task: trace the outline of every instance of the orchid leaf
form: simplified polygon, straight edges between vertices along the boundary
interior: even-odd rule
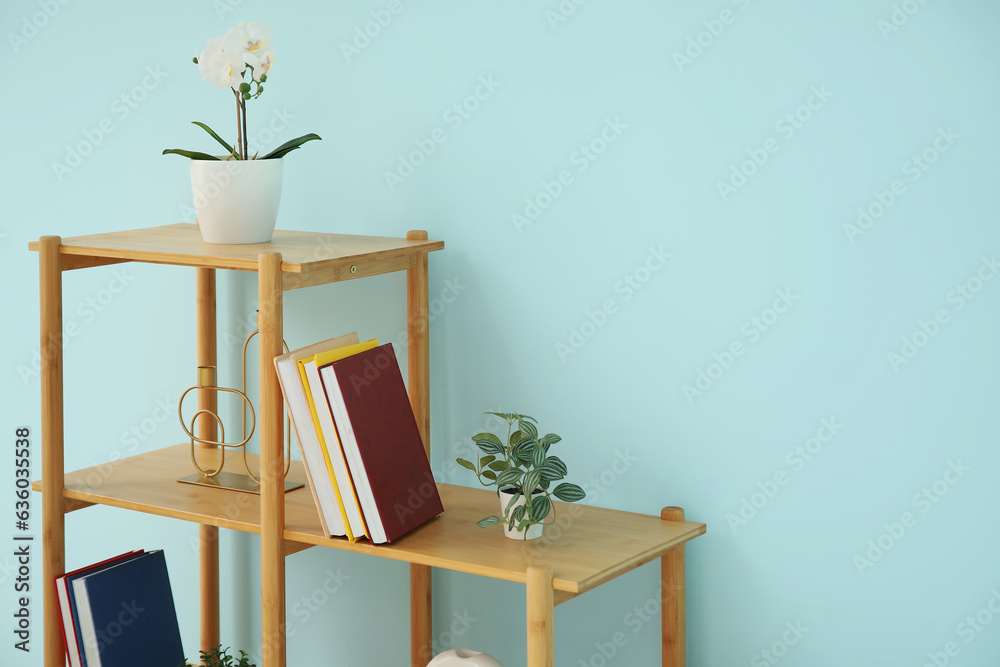
[[[176,154],[195,160],[220,160],[219,157],[196,151],[189,151],[181,149],[165,149],[162,153],[163,155],[170,154]]]
[[[296,149],[308,141],[322,139],[316,133],[310,133],[288,141],[273,151],[258,159],[277,159],[282,157],[291,151]]]
[[[214,131],[207,125],[198,121],[192,121],[192,123],[202,128],[220,144],[226,149],[227,154],[232,155],[236,153],[235,149],[225,141]]]

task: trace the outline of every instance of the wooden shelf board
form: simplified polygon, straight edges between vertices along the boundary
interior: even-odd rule
[[[560,525],[546,527],[548,536],[536,541],[520,542],[503,538],[499,525],[481,530],[474,522],[499,510],[497,496],[488,490],[443,484],[438,486],[446,512],[419,529],[388,545],[373,545],[364,540],[355,543],[323,535],[311,492],[304,488],[285,494],[285,540],[328,547],[511,581],[525,584],[527,567],[534,562],[549,565],[553,571],[553,588],[571,593],[582,593],[661,556],[672,548],[705,533],[705,524],[690,522],[668,522],[652,516],[575,504],[556,503]],[[65,473],[65,498],[112,506],[259,534],[259,496],[180,483],[176,479],[192,472],[188,444],[182,444],[116,461],[108,474],[107,465]],[[288,479],[306,481],[302,463],[293,460]],[[243,464],[239,456],[228,455],[225,470],[239,472]],[[206,466],[211,465],[205,450],[198,451]],[[40,481],[32,486],[40,491]]]
[[[206,244],[194,224],[179,224],[67,238],[62,239],[61,254],[66,256],[250,271],[257,271],[258,254],[268,252],[280,252],[282,256],[282,274],[298,274],[290,288],[354,278],[408,268],[420,253],[443,249],[443,241],[413,241],[402,238],[396,238],[282,230],[275,230],[271,243],[236,245]],[[76,259],[69,263],[69,269],[107,263]],[[30,242],[29,249],[38,251],[39,242]]]

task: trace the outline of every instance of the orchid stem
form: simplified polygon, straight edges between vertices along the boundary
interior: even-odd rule
[[[248,159],[248,147],[246,123],[246,111],[245,100],[240,99],[240,102],[242,110],[242,116],[243,156],[244,160]]]
[[[241,112],[242,106],[239,91],[232,89],[236,98],[237,104],[237,128],[236,151],[238,159],[244,159],[243,139],[242,137]]]

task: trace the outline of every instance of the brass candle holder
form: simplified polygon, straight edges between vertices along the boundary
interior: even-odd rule
[[[216,366],[198,366],[197,384],[186,389],[180,397],[178,407],[178,417],[182,427],[190,440],[190,451],[192,463],[198,472],[178,479],[179,482],[256,494],[260,493],[261,480],[251,471],[247,456],[247,444],[256,430],[256,415],[252,403],[247,395],[247,350],[250,340],[259,333],[256,329],[245,340],[242,352],[242,378],[241,389],[218,386]],[[200,408],[191,418],[189,423],[185,422],[183,414],[184,398],[194,390],[222,392],[236,394],[242,399],[242,440],[237,443],[225,443],[225,429],[222,419],[216,411]],[[196,443],[207,450],[217,449],[221,452],[217,469],[207,470],[199,463],[196,453]],[[219,440],[213,440],[196,436],[195,429],[198,418],[210,417],[215,423],[219,433]],[[226,454],[228,448],[241,449],[245,475],[224,470]],[[285,447],[285,466],[283,475],[287,476],[290,467],[291,427],[290,421],[286,426]],[[284,481],[285,492],[303,487],[304,483]],[[247,413],[248,409],[251,420],[249,430],[247,426]],[[288,346],[283,340],[284,351],[288,352]]]

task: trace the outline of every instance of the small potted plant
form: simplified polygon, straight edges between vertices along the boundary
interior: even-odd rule
[[[507,422],[508,429],[505,440],[490,432],[479,433],[472,438],[482,452],[476,464],[458,457],[457,463],[475,473],[480,483],[487,487],[496,487],[501,509],[500,515],[489,516],[476,523],[482,528],[503,523],[508,538],[525,540],[541,538],[543,526],[555,520],[555,510],[551,497],[568,502],[578,501],[586,497],[583,489],[575,484],[563,482],[550,489],[553,483],[563,479],[567,473],[567,467],[559,457],[548,455],[552,445],[561,441],[561,437],[552,433],[539,437],[535,418],[521,414],[489,412]]]
[[[224,36],[210,39],[201,55],[194,58],[203,79],[234,94],[236,106],[236,141],[231,145],[205,123],[193,121],[225,149],[225,154],[217,156],[202,152],[167,148],[162,154],[178,154],[190,159],[193,195],[199,228],[205,242],[234,244],[267,242],[271,239],[280,201],[284,156],[308,141],[321,138],[313,132],[290,140],[265,155],[249,155],[246,106],[248,101],[260,97],[274,62],[273,33],[262,23],[241,22]]]
[[[221,645],[206,651],[200,651],[200,662],[198,667],[256,667],[256,664],[250,662],[248,654],[241,650],[239,652],[239,659],[229,654],[229,648],[222,649]],[[178,667],[196,667],[188,663],[184,663]]]

